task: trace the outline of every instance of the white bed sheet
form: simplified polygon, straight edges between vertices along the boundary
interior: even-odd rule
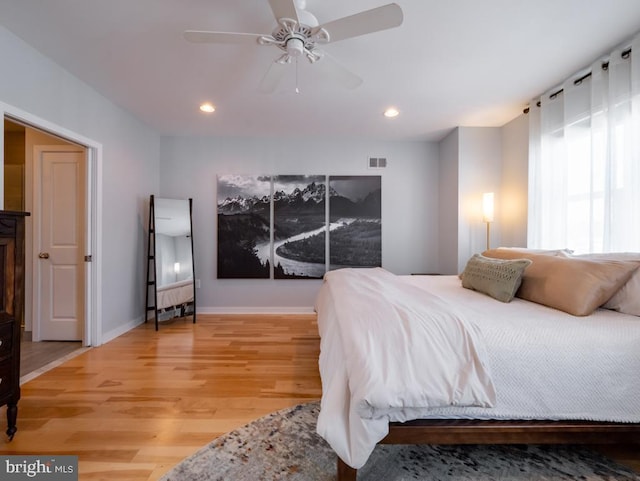
[[[602,309],[587,317],[577,317],[517,298],[510,303],[502,303],[482,294],[462,288],[458,276],[400,276],[407,284],[429,292],[450,303],[480,330],[488,356],[488,363],[497,398],[494,407],[439,407],[424,409],[406,408],[376,419],[354,418],[353,413],[346,358],[336,323],[337,308],[328,289],[321,288],[316,305],[321,342],[320,369],[324,389],[317,429],[347,465],[360,469],[375,446],[388,432],[388,422],[422,418],[500,419],[562,419],[625,422],[640,422],[640,318]]]

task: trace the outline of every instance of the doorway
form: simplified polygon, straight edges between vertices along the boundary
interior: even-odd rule
[[[101,343],[99,302],[100,298],[98,286],[99,260],[98,226],[101,212],[98,197],[100,184],[96,178],[100,170],[101,145],[70,132],[65,129],[1,103],[4,113],[4,133],[1,144],[5,147],[0,152],[0,168],[4,165],[4,208],[8,210],[25,210],[32,213],[31,221],[39,211],[34,204],[34,193],[40,194],[38,184],[34,179],[34,145],[59,146],[63,151],[69,148],[82,152],[83,168],[77,173],[84,208],[78,227],[83,243],[81,247],[81,264],[77,274],[82,278],[76,289],[83,304],[76,308],[81,325],[81,340],[73,342],[78,348],[96,346]],[[34,285],[39,282],[37,270],[33,269],[34,249],[34,224],[28,221],[25,250],[27,257],[27,268],[25,274],[25,316],[23,324],[26,331],[25,342],[32,336],[34,315]],[[69,346],[61,344],[57,346],[52,344],[34,349],[24,349],[32,358],[28,365],[39,367],[40,359],[51,361],[52,352],[69,355]],[[18,153],[22,152],[23,161],[15,162],[15,137],[38,139],[28,143],[22,142],[22,148],[18,148]],[[16,186],[23,186],[19,196],[22,201],[16,206]],[[33,342],[30,348],[43,343]],[[13,195],[13,201],[7,201]]]
[[[46,210],[58,203],[47,197],[60,183],[60,178],[64,179],[63,191],[83,193],[84,178],[78,179],[66,172],[60,172],[52,177],[49,159],[45,157],[41,144],[51,145],[44,150],[74,151],[76,156],[82,155],[80,162],[83,168],[86,161],[85,149],[26,125],[4,118],[4,209],[30,212],[25,243],[26,258],[25,283],[31,287],[26,290],[24,316],[22,320],[21,376],[34,372],[82,347],[82,327],[78,326],[73,334],[51,322],[51,313],[41,311],[42,306],[56,306],[41,293],[47,288],[47,280],[56,278],[45,270],[29,262],[33,257],[34,250],[38,251],[41,246],[42,223],[45,222],[45,230],[51,232],[51,226],[46,224],[57,218]],[[54,223],[67,223],[60,230],[72,232],[84,232],[83,218],[76,216],[71,226],[68,218],[62,218]],[[76,288],[77,297],[71,301],[71,311],[77,311],[76,306],[84,304],[84,292]],[[61,210],[69,211],[70,202],[65,202]],[[58,279],[57,285],[66,287],[65,279]],[[64,312],[70,310],[63,306],[54,310]],[[32,342],[56,340],[61,342]],[[51,333],[43,330],[50,326]],[[83,205],[84,197],[78,202]]]

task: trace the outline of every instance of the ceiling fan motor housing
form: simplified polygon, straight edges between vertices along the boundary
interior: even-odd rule
[[[329,34],[324,28],[317,28],[318,23],[313,15],[306,11],[297,13],[306,15],[301,15],[301,22],[288,18],[280,18],[278,21],[278,26],[272,33],[273,43],[286,53],[284,56],[277,60],[278,63],[289,63],[292,58],[296,58],[304,55],[313,63],[322,57],[314,52],[317,43],[329,43]],[[263,37],[263,42],[260,38],[258,43],[265,44],[271,44],[268,39]],[[301,23],[303,21],[308,23]]]
[[[304,52],[305,48],[304,40],[294,35],[287,39],[285,45],[286,51],[290,56],[295,57],[301,56]]]

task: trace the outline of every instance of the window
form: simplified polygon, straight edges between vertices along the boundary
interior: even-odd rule
[[[559,91],[546,94],[540,98],[540,108],[532,108],[530,112],[529,201],[528,245],[534,248],[570,248],[577,252],[640,251],[640,88],[640,41],[638,36],[633,42],[631,51],[620,49],[612,53],[605,70],[600,60],[592,65],[590,77],[583,77],[577,82],[570,78]]]

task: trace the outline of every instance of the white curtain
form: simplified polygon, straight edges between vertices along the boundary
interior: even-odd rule
[[[532,101],[530,111],[528,246],[534,248],[570,248],[578,253],[640,251],[640,34],[628,44],[611,52],[608,58],[608,68],[604,69],[601,58],[590,67],[591,75],[577,82],[587,71],[579,73],[566,81],[561,87],[562,92],[554,95],[560,88],[555,89]]]

